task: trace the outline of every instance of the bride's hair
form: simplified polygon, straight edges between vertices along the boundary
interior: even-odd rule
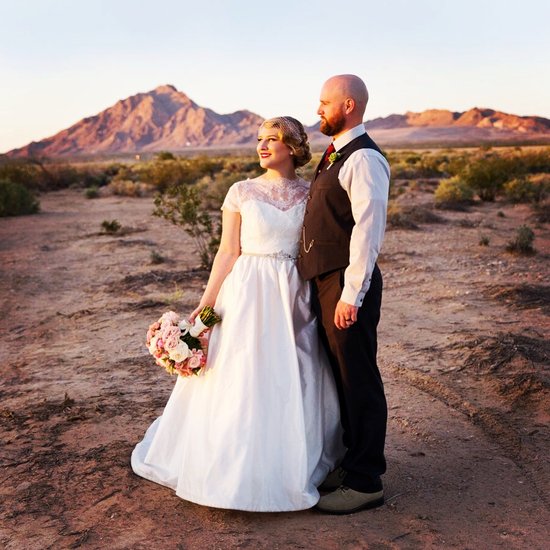
[[[278,134],[281,141],[290,148],[293,154],[294,163],[295,167],[305,166],[310,161],[312,157],[307,135],[302,124],[295,118],[288,116],[276,117],[263,121],[262,126],[268,128],[274,128],[279,130]]]

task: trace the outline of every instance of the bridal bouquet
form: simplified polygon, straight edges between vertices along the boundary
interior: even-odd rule
[[[222,320],[211,307],[206,306],[201,311],[192,324],[185,319],[181,319],[179,315],[172,311],[165,312],[158,321],[150,325],[147,334],[147,347],[149,351],[155,358],[157,365],[163,367],[171,374],[177,373],[182,376],[199,375],[206,363],[206,353],[209,329]]]

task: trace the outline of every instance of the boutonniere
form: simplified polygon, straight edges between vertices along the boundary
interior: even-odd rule
[[[328,169],[336,162],[341,158],[342,154],[338,152],[333,152],[329,155],[328,160],[330,164],[327,168]]]

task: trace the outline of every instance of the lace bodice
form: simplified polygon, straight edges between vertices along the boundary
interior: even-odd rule
[[[293,207],[297,204],[305,200],[309,190],[309,183],[300,178],[293,180],[283,178],[273,179],[269,179],[264,176],[242,181],[235,183],[230,189],[224,202],[224,206],[234,211],[239,211],[243,203],[249,200],[254,200],[267,203],[281,210],[285,211]]]
[[[281,254],[295,257],[298,253],[300,233],[302,224],[306,200],[309,190],[309,185],[304,179],[290,180],[282,179],[272,180],[260,175],[260,177],[235,183],[229,190],[222,208],[241,213],[241,248],[243,253],[267,255]]]

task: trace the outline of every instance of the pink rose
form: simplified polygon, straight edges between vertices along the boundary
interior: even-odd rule
[[[161,335],[164,342],[164,348],[169,351],[175,349],[178,345],[180,341],[180,337],[181,333],[180,329],[176,326],[172,326],[162,330]]]
[[[203,360],[204,355],[202,351],[200,350],[194,350],[188,360],[188,365],[190,369],[197,369],[204,365]]]
[[[180,316],[174,312],[172,311],[168,311],[161,316],[160,321],[162,326],[171,325],[176,325],[178,324],[180,320]]]

